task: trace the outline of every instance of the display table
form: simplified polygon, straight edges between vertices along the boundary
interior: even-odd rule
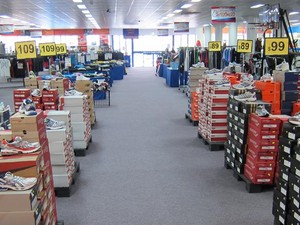
[[[122,80],[124,75],[124,67],[123,65],[121,66],[116,65],[112,67],[110,71],[110,76],[112,80]]]
[[[166,81],[167,86],[172,87],[178,87],[179,85],[179,73],[178,69],[173,69],[169,67],[167,68]]]
[[[167,77],[167,68],[169,68],[169,65],[167,64],[161,64],[162,68],[163,73],[162,71],[163,75],[161,76],[165,78]]]

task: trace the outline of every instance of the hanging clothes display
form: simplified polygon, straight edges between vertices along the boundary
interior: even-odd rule
[[[11,64],[9,59],[0,59],[0,76],[6,78],[6,79],[11,77],[10,69],[11,65]]]

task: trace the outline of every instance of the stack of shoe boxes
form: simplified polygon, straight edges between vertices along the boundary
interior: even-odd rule
[[[274,81],[277,81],[281,83],[281,114],[290,115],[292,114],[293,108],[293,104],[297,101],[299,96],[298,87],[299,72],[290,72],[278,71],[274,70],[273,73]]]
[[[16,89],[13,91],[14,103],[15,112],[18,112],[20,107],[22,104],[23,100],[30,97],[31,96],[31,92],[30,89]]]
[[[69,90],[69,79],[67,78],[63,78],[61,79],[52,79],[50,83],[51,84],[51,88],[56,89],[58,90],[59,96],[61,96],[65,95],[65,91],[68,90]]]
[[[26,88],[31,90],[31,91],[35,89],[38,89],[38,80],[41,80],[37,77],[28,77],[24,78],[25,89]]]
[[[20,136],[24,141],[35,142],[39,142],[41,147],[40,152],[30,154],[7,157],[3,157],[0,161],[2,163],[7,163],[5,167],[3,164],[0,166],[2,170],[10,171],[19,176],[26,177],[35,177],[38,179],[37,186],[37,191],[38,199],[40,203],[42,219],[44,221],[54,221],[55,224],[57,220],[56,201],[54,190],[53,177],[51,163],[48,140],[46,134],[46,127],[44,123],[44,116],[42,112],[38,112],[36,116],[28,116],[18,113],[14,114],[11,118],[11,128],[13,137]]]
[[[217,99],[217,95],[210,93],[210,92],[213,88],[215,82],[222,79],[222,74],[209,74],[209,70],[205,73],[204,80],[203,91],[200,90],[203,94],[200,99],[199,117],[201,118],[199,122],[198,132],[202,137],[203,139],[211,141],[216,141],[216,140],[219,135],[217,134],[211,134],[211,123],[210,121],[210,126],[208,126],[208,120],[210,120],[218,118],[218,119],[222,118],[221,114],[217,113],[219,111],[209,112],[209,107],[211,108],[216,101],[220,101],[215,99]],[[198,82],[202,85],[202,79]],[[228,94],[227,97],[228,99]],[[226,119],[226,114],[225,117]]]
[[[51,89],[49,90],[43,90],[42,93],[42,101],[44,105],[44,110],[58,110],[59,94],[57,89]]]
[[[300,224],[300,212],[299,208],[300,196],[299,192],[300,188],[300,149],[298,144],[297,146],[297,139],[300,138],[300,126],[294,125],[286,122],[283,126],[283,130],[282,135],[279,142],[279,157],[278,161],[279,169],[279,175],[276,181],[276,188],[274,189],[273,204],[273,209],[272,211],[275,218],[275,223],[273,223],[277,225],[285,224]]]
[[[207,69],[207,68],[202,67],[198,68],[191,67],[189,73],[187,90],[188,100],[188,110],[187,114],[189,118],[193,121],[199,121],[199,103],[198,99],[199,89],[199,80],[202,79],[203,79],[204,74]]]
[[[51,87],[51,80],[38,80],[38,88],[39,88],[41,92],[45,89],[50,89]]]
[[[93,91],[93,82],[89,80],[77,80],[75,84],[75,89],[80,92],[87,96],[87,99],[89,107],[89,112],[91,125],[94,125],[95,123],[95,115],[94,108]]]
[[[230,89],[229,94],[228,110],[227,119],[228,123],[227,130],[228,130],[227,135],[227,141],[224,145],[225,149],[225,160],[226,164],[230,166],[234,169],[240,174],[244,174],[244,167],[246,163],[246,148],[248,133],[248,120],[249,114],[254,113],[258,105],[264,105],[269,112],[271,106],[270,104],[259,100],[255,102],[240,102],[234,99],[234,97],[245,92],[245,90],[238,90]]]
[[[276,164],[278,149],[279,137],[281,125],[281,120],[272,116],[268,117],[260,117],[256,114],[252,113],[249,118],[248,133],[247,148],[246,163],[244,173],[247,178],[254,184],[273,184],[274,180]]]
[[[44,105],[42,101],[42,96],[31,96],[31,98],[35,105],[36,109],[44,110]]]
[[[88,101],[85,95],[81,96],[61,96],[60,99],[60,103],[59,110],[66,110],[71,112],[71,122],[73,130],[73,144],[74,150],[79,149],[86,149],[88,146],[88,144],[91,139],[91,127]]]
[[[0,128],[5,128],[3,129],[8,130],[10,126],[9,127],[10,121],[10,113],[9,109],[4,109],[4,111],[1,111],[0,109]]]
[[[272,104],[271,110],[270,113],[274,115],[278,115],[281,114],[281,91],[280,86],[281,86],[280,82],[260,81],[256,81],[255,84],[256,89],[260,90],[261,92],[263,102],[264,101]]]
[[[49,143],[50,154],[53,173],[54,187],[69,187],[72,182],[72,178],[75,171],[75,159],[73,145],[73,136],[71,124],[71,115],[70,111],[54,111],[44,111],[45,117],[53,119],[57,121],[63,121],[66,123],[66,127],[62,129],[47,130],[47,136]]]

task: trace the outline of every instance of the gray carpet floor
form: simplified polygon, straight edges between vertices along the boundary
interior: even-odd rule
[[[226,170],[223,165],[224,159],[224,151],[210,153],[197,137],[197,128],[192,126],[184,117],[187,107],[187,97],[176,88],[170,88],[165,85],[165,79],[154,76],[154,68],[129,68],[124,80],[114,82],[111,95],[111,107],[96,108],[97,123],[93,131],[93,141],[90,145],[85,157],[76,158],[81,164],[81,170],[76,183],[73,187],[71,198],[57,198],[58,217],[68,225],[255,225],[273,225],[272,208],[272,191],[253,194],[246,193],[245,184],[234,179],[231,170]]]

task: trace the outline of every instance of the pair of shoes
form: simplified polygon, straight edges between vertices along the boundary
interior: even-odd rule
[[[289,123],[296,125],[300,125],[300,112],[297,113],[292,117],[288,119]]]
[[[268,82],[266,81],[272,81],[272,76],[268,73],[264,74],[260,79],[260,80]]]
[[[251,90],[255,87],[253,85],[254,83],[255,82],[244,81],[242,83],[233,85],[232,87],[233,89],[242,90]]]
[[[28,116],[30,116],[37,115],[36,108],[34,103],[31,99],[27,98],[28,99],[24,99],[19,109],[19,112],[24,114]]]
[[[9,143],[5,139],[1,141],[1,145],[0,143],[1,149],[1,155],[4,156],[20,154],[28,154],[36,152],[40,149],[40,144],[37,142],[35,142],[31,143],[27,141],[23,141],[21,137],[17,136],[18,137],[15,137],[14,141]]]
[[[44,121],[46,125],[46,129],[49,130],[57,130],[66,128],[66,123],[63,121],[57,121],[53,119],[47,117]]]
[[[38,89],[34,89],[31,93],[32,96],[37,97],[41,97],[42,96],[40,90]]]
[[[11,111],[11,109],[9,105],[5,106],[4,103],[5,102],[0,102],[0,111],[4,111],[9,110],[10,113]]]
[[[5,174],[0,175],[0,190],[7,190],[22,191],[30,189],[37,183],[37,178],[34,177],[26,178],[18,176],[16,176],[10,172],[6,172]]]
[[[90,80],[90,79],[86,77],[82,74],[79,74],[79,72],[76,76],[76,80]]]
[[[29,76],[30,80],[32,78],[36,78],[36,76],[34,72],[32,71],[30,71],[29,74],[28,78]]]
[[[224,78],[225,79],[220,80],[215,83],[214,82],[214,86],[218,86],[221,87],[219,86],[226,87],[230,87],[231,85],[230,81],[228,79]]]
[[[65,92],[65,96],[81,96],[84,94],[81,92],[77,91],[73,89],[69,90],[66,90]]]
[[[234,99],[238,101],[244,102],[249,101],[247,102],[252,102],[256,101],[256,94],[254,91],[253,93],[249,92],[245,92],[244,94],[241,94],[237,96],[234,96]]]
[[[263,117],[268,117],[269,116],[269,112],[266,110],[264,105],[258,105],[255,112],[258,116]]]

